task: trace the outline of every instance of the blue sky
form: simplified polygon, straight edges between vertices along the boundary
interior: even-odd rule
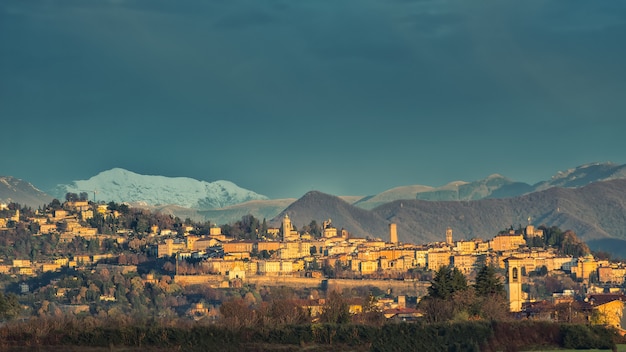
[[[549,178],[558,171],[595,161],[626,162],[626,2],[565,0],[548,1],[332,0],[3,0],[0,5],[0,139],[4,149],[0,174],[22,178],[45,190],[59,183],[88,178],[116,166],[142,174],[190,177],[206,181],[227,180],[273,198],[298,197],[313,189],[337,195],[368,195],[401,185],[420,184],[438,186],[456,180],[474,181],[496,172],[515,180],[532,183]]]

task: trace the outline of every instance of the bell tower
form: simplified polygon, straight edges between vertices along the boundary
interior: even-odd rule
[[[446,243],[451,246],[453,246],[454,245],[453,240],[452,234],[452,230],[449,226],[446,230]]]
[[[520,312],[522,309],[523,296],[522,295],[522,285],[521,264],[521,260],[517,258],[510,257],[510,258],[505,259],[505,266],[507,271],[506,284],[505,286],[510,309],[511,312]]]
[[[282,239],[283,241],[287,241],[291,234],[292,228],[292,224],[290,219],[288,215],[286,213],[285,215],[282,224],[283,225],[282,234],[283,238]]]

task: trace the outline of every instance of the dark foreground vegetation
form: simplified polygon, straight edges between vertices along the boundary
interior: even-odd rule
[[[497,322],[481,321],[452,322],[432,324],[416,323],[385,324],[381,326],[346,324],[317,324],[287,325],[270,328],[258,328],[250,327],[234,329],[223,326],[195,322],[151,321],[138,322],[120,321],[101,321],[68,317],[53,319],[37,318],[23,322],[10,322],[0,327],[0,350],[97,350],[104,347],[108,350],[134,350],[237,351],[451,351],[511,351],[564,348],[573,349],[614,349],[620,338],[614,330],[599,326],[564,324],[544,322],[516,321]]]

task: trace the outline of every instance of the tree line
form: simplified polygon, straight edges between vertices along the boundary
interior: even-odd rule
[[[0,326],[0,348],[23,347],[32,349],[47,348],[91,347],[112,349],[125,348],[159,349],[197,351],[272,351],[276,350],[305,351],[310,350],[323,351],[349,350],[358,352],[415,351],[447,352],[452,351],[510,351],[544,349],[605,349],[616,350],[616,342],[623,341],[615,330],[606,327],[544,322],[516,321],[507,322],[489,321],[475,321],[429,324],[399,323],[380,326],[353,324],[320,323],[316,324],[287,324],[270,328],[259,327],[229,328],[224,326],[157,319],[134,321],[116,319],[96,321],[83,318],[66,317],[62,319],[36,319],[26,322],[16,322]]]

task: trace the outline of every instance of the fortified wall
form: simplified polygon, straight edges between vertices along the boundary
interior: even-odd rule
[[[300,289],[305,288],[325,288],[328,290],[335,290],[340,292],[344,289],[349,289],[359,287],[373,286],[385,291],[390,290],[395,295],[399,295],[416,296],[421,297],[426,295],[430,282],[425,281],[391,280],[331,279],[277,276],[247,276],[243,282],[247,284],[259,286],[286,286]],[[224,287],[224,283],[228,281],[224,276],[218,275],[176,275],[173,280],[180,285],[209,285],[213,287]]]

